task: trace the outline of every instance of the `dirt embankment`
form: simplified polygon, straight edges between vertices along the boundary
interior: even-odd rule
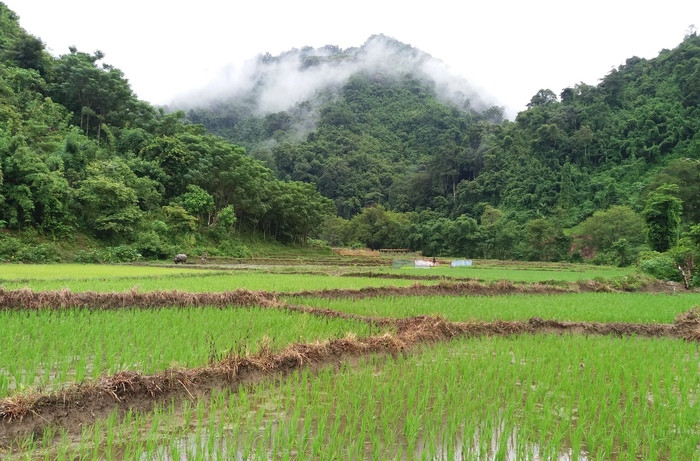
[[[554,334],[631,335],[680,338],[691,341],[700,341],[700,309],[679,315],[673,324],[646,324],[566,322],[533,318],[526,321],[466,322],[449,322],[442,318],[424,316],[401,319],[371,319],[395,326],[397,332],[364,338],[350,337],[321,342],[291,345],[282,351],[274,353],[264,346],[258,354],[251,356],[233,355],[205,367],[186,370],[169,370],[153,375],[143,375],[132,372],[122,372],[91,382],[74,385],[53,394],[17,395],[0,400],[0,447],[9,446],[14,439],[34,433],[39,434],[47,425],[58,425],[70,432],[79,432],[84,424],[91,424],[98,418],[105,417],[116,408],[122,412],[132,409],[148,411],[157,403],[177,399],[195,399],[197,395],[204,395],[213,389],[256,381],[272,373],[289,372],[304,366],[317,366],[335,364],[348,358],[374,353],[396,354],[404,352],[419,344],[449,340],[458,337],[547,333]],[[316,312],[322,315],[336,316],[336,312]]]
[[[65,290],[38,292],[29,289],[7,290],[0,288],[0,310],[25,310],[85,308],[99,310],[126,308],[187,307],[214,306],[218,307],[229,306],[259,306],[263,307],[274,306],[278,304],[276,296],[272,293],[261,291],[253,291],[242,289],[231,291],[211,293],[193,293],[178,291],[163,291],[141,292],[134,289],[123,292],[73,292]]]
[[[516,294],[557,294],[584,291],[577,286],[557,286],[537,283],[531,284],[517,284],[507,281],[500,281],[492,283],[484,283],[477,281],[467,281],[457,283],[445,282],[429,285],[416,284],[406,287],[395,287],[391,286],[381,287],[371,287],[356,289],[335,289],[304,291],[280,294],[291,298],[304,297],[313,297],[333,299],[340,298],[352,298],[357,299],[373,297],[396,296],[465,295],[493,295]],[[591,291],[595,287],[591,286],[586,288]]]

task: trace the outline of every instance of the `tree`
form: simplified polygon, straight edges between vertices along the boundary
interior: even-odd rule
[[[683,202],[683,209],[682,216],[684,221],[692,223],[700,222],[700,160],[685,158],[679,158],[672,161],[662,170],[655,176],[649,187],[651,191],[664,184],[676,184],[680,190],[677,195]]]
[[[188,213],[186,209],[178,205],[172,205],[168,206],[163,206],[161,209],[166,221],[166,222],[170,229],[179,234],[184,234],[195,231],[197,228],[197,219]]]
[[[122,237],[130,237],[142,215],[137,206],[137,195],[135,191],[121,182],[109,177],[100,175],[90,177],[82,182],[76,193],[81,206],[81,211],[84,222],[100,236],[107,238]]]
[[[529,259],[547,261],[557,261],[563,259],[566,255],[569,248],[570,239],[563,234],[562,227],[556,222],[550,219],[538,218],[526,223],[525,242],[527,246],[525,252]]]
[[[222,229],[226,231],[226,234],[230,236],[231,231],[237,219],[232,205],[228,205],[217,212],[217,225]]]
[[[110,160],[92,162],[87,168],[87,178],[80,182],[76,194],[80,206],[77,211],[82,218],[83,225],[90,229],[102,238],[111,239],[119,238],[130,239],[144,213],[138,207],[139,195],[133,186],[138,183],[138,179],[125,162],[117,156]]]
[[[552,90],[548,89],[541,89],[533,96],[527,106],[529,108],[546,105],[557,102],[557,96]]]
[[[643,214],[647,227],[647,241],[653,250],[661,252],[667,251],[678,241],[680,229],[682,208],[682,201],[676,196],[679,192],[679,187],[674,184],[666,184],[659,187],[648,196],[646,202]]]
[[[595,251],[607,251],[613,249],[613,245],[620,239],[624,239],[631,245],[638,245],[644,242],[644,219],[628,206],[614,206],[604,211],[597,211],[590,217],[585,220],[581,225],[581,229],[580,236],[584,238],[586,244],[591,246]]]
[[[203,222],[207,226],[210,226],[212,217],[215,210],[214,199],[211,194],[210,194],[199,186],[191,184],[187,186],[187,191],[182,198],[182,202],[185,209],[191,214],[197,216],[201,226]]]

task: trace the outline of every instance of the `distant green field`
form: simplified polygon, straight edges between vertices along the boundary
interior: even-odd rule
[[[7,281],[1,284],[7,289],[30,288],[37,291],[68,289],[74,292],[93,291],[104,292],[129,290],[135,288],[141,291],[174,290],[193,292],[218,292],[239,289],[260,290],[280,292],[286,292],[340,288],[345,289],[353,289],[367,287],[394,286],[408,286],[414,284],[413,280],[331,276],[327,275],[293,274],[276,274],[241,272],[231,272],[225,273],[201,272],[194,274],[133,278],[113,277],[85,278],[75,279],[41,280]],[[438,282],[425,281],[426,284]]]
[[[0,264],[0,283],[7,281],[30,280],[92,279],[122,277],[144,277],[165,275],[203,273],[200,269],[180,267],[175,268],[171,267],[120,265],[76,264],[42,264],[38,265],[20,264]]]
[[[468,296],[387,297],[360,299],[336,299],[332,300],[312,298],[295,299],[293,303],[320,307],[359,315],[396,318],[423,315],[440,315],[452,321],[464,321],[475,319],[487,321],[499,320],[524,320],[533,317],[566,321],[628,322],[639,323],[671,323],[677,314],[690,310],[694,306],[700,306],[700,294],[677,294],[673,295],[641,293],[574,293],[570,294],[540,295]]]
[[[544,268],[533,266],[510,267],[506,265],[501,267],[495,266],[488,266],[480,267],[476,261],[473,267],[457,267],[441,266],[430,268],[416,268],[412,267],[394,268],[373,268],[372,271],[390,274],[397,274],[411,276],[440,276],[489,281],[500,280],[509,280],[515,282],[574,281],[600,279],[607,279],[629,275],[635,272],[635,268],[621,268],[606,266],[593,266],[587,265],[583,266],[568,265],[559,267],[555,266]]]

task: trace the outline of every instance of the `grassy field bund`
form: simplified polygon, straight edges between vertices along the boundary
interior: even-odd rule
[[[388,258],[384,265],[367,266],[302,264],[288,265],[250,264],[240,267],[89,265],[0,265],[0,433],[0,458],[13,460],[136,459],[256,459],[597,460],[700,460],[700,311],[700,293],[665,287],[664,292],[606,292],[422,295],[410,290],[392,296],[356,297],[358,289],[456,283],[477,278],[488,285],[499,279],[520,283],[545,282],[574,289],[580,281],[637,277],[631,269],[555,264],[477,262],[470,268],[393,269]],[[80,307],[52,306],[2,308],[4,290],[22,289],[114,293],[115,299],[133,299],[123,293],[165,291],[165,300],[245,288],[281,294],[254,294],[248,304],[187,307],[165,304],[149,307],[118,303],[110,307],[86,305]],[[541,322],[549,320],[597,325],[638,325],[646,334],[623,328],[555,330]],[[337,290],[331,300],[317,294],[292,297],[296,291]],[[683,325],[682,336],[664,335]]]

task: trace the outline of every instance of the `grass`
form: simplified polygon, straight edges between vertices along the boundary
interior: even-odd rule
[[[572,293],[570,294],[541,295],[467,296],[388,297],[357,299],[334,299],[304,298],[292,300],[297,304],[303,304],[367,316],[400,318],[421,315],[440,315],[452,321],[465,321],[473,319],[489,321],[498,320],[525,320],[532,317],[570,321],[620,322],[645,323],[671,323],[677,314],[690,310],[693,306],[700,306],[700,294],[676,294],[672,295],[641,293]]]
[[[619,268],[606,266],[572,265],[535,266],[529,265],[511,267],[503,266],[481,266],[477,260],[473,267],[457,267],[441,266],[430,268],[415,268],[411,267],[395,268],[382,268],[376,269],[379,273],[397,274],[411,276],[442,276],[469,279],[476,279],[485,281],[508,280],[515,282],[537,282],[554,281],[571,282],[583,280],[608,279],[629,275],[637,271],[633,268]]]
[[[110,277],[95,279],[30,280],[18,282],[3,282],[4,289],[30,288],[37,291],[68,289],[75,292],[92,291],[104,292],[129,290],[135,287],[142,291],[167,290],[176,290],[194,292],[221,291],[234,290],[240,288],[280,292],[285,292],[339,288],[353,288],[391,286],[410,286],[416,282],[411,280],[352,277],[337,277],[320,274],[272,274],[236,271],[221,274],[216,272],[191,274],[184,276],[171,276],[128,278]]]
[[[69,434],[53,426],[17,443],[12,453],[0,451],[0,458],[35,459],[553,459],[700,459],[699,354],[697,344],[663,338],[524,335],[509,337],[463,338],[391,356],[370,356],[329,368],[309,369],[180,403],[172,402],[147,413],[129,412],[81,426],[83,433]],[[265,343],[278,350],[290,343],[378,333],[363,323],[257,308],[172,308],[144,310],[92,311],[87,310],[0,312],[0,398],[28,389],[47,390],[122,370],[154,373],[169,367],[198,367],[231,353],[253,353]],[[395,269],[375,266],[370,269],[308,266],[274,268],[275,274],[261,273],[262,266],[246,271],[202,271],[192,268],[90,265],[0,266],[0,282],[6,288],[30,287],[36,290],[109,291],[142,290],[223,291],[241,288],[282,292],[323,289],[413,285],[413,280],[331,276],[349,271],[442,276],[523,282],[580,280],[619,277],[635,272],[629,269],[561,264],[507,263],[477,260],[472,268]],[[580,293],[556,295],[389,297],[354,300],[295,299],[293,303],[311,305],[362,315],[388,317],[441,315],[453,321],[542,318],[574,321],[670,323],[677,314],[700,304],[700,294]],[[316,274],[281,273],[294,270],[320,272]]]
[[[36,280],[64,280],[71,279],[90,280],[93,284],[95,279],[127,277],[148,277],[169,275],[202,273],[201,270],[193,268],[179,268],[148,266],[120,265],[76,264],[46,264],[39,265],[17,264],[0,264],[0,282]]]
[[[202,366],[231,352],[242,353],[255,352],[264,341],[273,349],[279,349],[293,342],[306,342],[345,336],[349,331],[362,337],[370,334],[371,328],[365,323],[336,319],[325,319],[304,314],[291,314],[280,310],[252,308],[177,308],[143,310],[91,311],[80,309],[59,312],[41,311],[0,313],[0,345],[0,399],[25,388],[43,388],[54,389],[70,382],[76,382],[123,370],[152,373],[171,367],[195,367]]]
[[[18,442],[26,456],[59,459],[87,459],[123,457],[127,459],[606,459],[697,459],[700,436],[700,408],[695,400],[700,389],[700,376],[697,372],[698,352],[696,345],[676,340],[570,336],[527,335],[516,337],[487,337],[462,339],[425,348],[415,354],[365,358],[356,366],[323,369],[316,373],[306,369],[277,380],[267,380],[251,387],[215,392],[210,397],[180,406],[172,403],[146,415],[130,412],[120,419],[116,414],[85,428],[76,441],[53,429],[34,439]]]

